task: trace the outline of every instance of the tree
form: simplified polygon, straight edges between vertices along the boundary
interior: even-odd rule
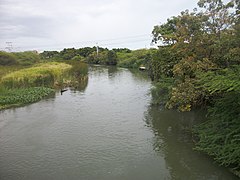
[[[57,51],[42,51],[44,52],[40,53],[40,57],[43,59],[47,59],[54,58],[58,56],[59,56],[59,52]]]
[[[65,48],[61,51],[60,52],[60,56],[65,60],[69,60],[73,58],[73,57],[77,55],[77,52],[75,48]]]
[[[200,125],[195,129],[196,135],[199,138],[197,144],[197,149],[206,153],[212,156],[222,165],[224,165],[240,172],[239,160],[240,156],[239,136],[240,132],[239,126],[240,118],[240,82],[240,25],[239,14],[240,0],[232,0],[226,3],[221,0],[199,0],[198,4],[201,11],[194,10],[191,14],[187,11],[182,12],[179,16],[168,19],[166,23],[158,26],[155,26],[153,30],[153,42],[161,44],[158,53],[152,61],[152,72],[157,81],[166,74],[165,68],[169,65],[168,71],[172,73],[174,81],[169,92],[169,98],[166,106],[169,108],[176,108],[180,111],[188,111],[195,107],[202,106],[208,108],[208,121]],[[175,61],[171,56],[180,58]]]
[[[195,81],[198,77],[198,72],[207,71],[218,68],[225,68],[231,65],[236,65],[240,64],[239,37],[237,22],[235,16],[234,11],[229,9],[234,7],[233,1],[225,4],[220,0],[200,0],[198,4],[201,10],[199,13],[196,9],[191,13],[187,10],[182,12],[180,15],[167,20],[167,23],[154,27],[153,32],[153,42],[158,43],[162,41],[163,46],[159,46],[159,52],[153,57],[151,70],[155,80],[162,78],[162,75],[172,75],[175,79],[175,87],[173,87],[172,95],[168,104],[168,107],[182,107],[179,109],[184,110],[186,106],[191,107],[197,106],[204,102],[201,93],[199,93],[195,84],[194,86]],[[184,94],[188,96],[181,96]],[[167,47],[166,44],[170,44]],[[191,95],[190,91],[193,92]]]

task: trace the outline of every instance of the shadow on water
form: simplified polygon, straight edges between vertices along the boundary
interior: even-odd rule
[[[130,69],[130,71],[135,79],[138,80],[144,81],[148,81],[149,83],[150,77],[149,79],[148,72],[146,71],[141,71],[137,69]]]
[[[151,128],[154,134],[153,147],[156,153],[164,154],[165,160],[168,168],[171,175],[172,179],[223,179],[229,179],[230,176],[233,179],[237,178],[224,168],[219,167],[207,156],[193,150],[194,146],[192,139],[190,129],[195,125],[199,123],[205,119],[205,112],[201,111],[197,111],[182,113],[176,111],[170,110],[163,110],[155,106],[149,106],[148,110],[145,114],[145,119],[147,126]]]

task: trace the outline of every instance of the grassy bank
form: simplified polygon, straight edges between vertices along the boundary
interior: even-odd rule
[[[70,70],[72,66],[68,64],[63,63],[49,62],[51,63],[37,64],[34,66],[25,68],[21,66],[8,66],[0,67],[1,72],[0,75],[0,110],[3,109],[20,106],[38,101],[54,92],[53,88],[55,84],[61,84],[64,80],[62,76]]]
[[[32,67],[19,70],[20,71],[15,71],[5,75],[1,78],[1,83],[4,87],[11,88],[18,88],[22,87],[26,88],[27,87],[42,86],[53,87],[54,83],[61,81],[62,81],[62,75],[66,72],[71,68],[71,65],[66,64],[64,63],[60,63],[53,62],[49,63],[46,63],[37,65]]]

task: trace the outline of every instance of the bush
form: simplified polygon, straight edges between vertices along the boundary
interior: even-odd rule
[[[79,55],[77,55],[75,56],[70,60],[77,61],[83,61],[84,59],[85,58]]]
[[[196,135],[200,138],[197,144],[196,149],[206,153],[211,156],[213,156],[216,161],[222,165],[233,169],[240,172],[240,166],[239,162],[240,158],[240,110],[239,106],[240,102],[240,98],[239,93],[232,92],[227,94],[222,98],[217,99],[214,104],[214,106],[209,109],[209,116],[208,121],[196,127],[195,130]]]
[[[15,56],[10,53],[0,51],[0,65],[4,65],[4,66],[17,64],[17,60],[16,60]]]
[[[118,52],[117,54],[118,62],[118,66],[122,67],[131,68],[139,68],[141,66],[146,66],[144,67],[148,68],[150,60],[151,60],[152,56],[155,51],[155,49],[139,49],[129,52]]]
[[[173,78],[162,78],[161,80],[153,84],[155,85],[151,88],[152,102],[150,102],[154,105],[159,105],[164,106],[169,99],[169,94],[170,96],[171,89],[173,85]]]
[[[19,63],[19,64],[24,65],[31,65],[36,63],[40,61],[40,59],[39,54],[33,51],[26,51],[24,52],[19,52],[13,53],[13,54]]]

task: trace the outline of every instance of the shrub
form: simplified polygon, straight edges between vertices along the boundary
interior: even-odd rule
[[[15,56],[10,53],[0,51],[0,65],[5,65],[3,66],[9,65],[13,65],[17,63],[17,61],[15,57]]]
[[[13,54],[19,63],[19,64],[24,65],[31,65],[36,63],[40,61],[40,59],[39,54],[33,51],[26,51],[24,52],[19,52],[13,53]]]

